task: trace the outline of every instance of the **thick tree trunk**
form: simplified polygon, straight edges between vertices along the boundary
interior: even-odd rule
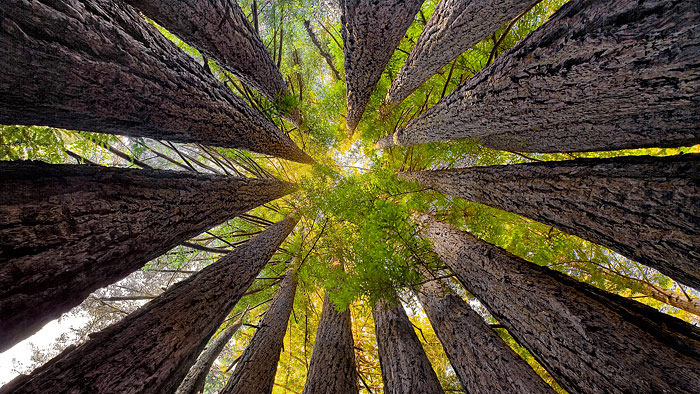
[[[289,217],[269,227],[260,234],[213,264],[173,287],[118,323],[96,334],[86,343],[76,348],[67,350],[28,376],[19,377],[0,389],[0,393],[161,393],[174,392],[209,340],[296,224],[297,218]]]
[[[231,72],[243,82],[257,90],[274,102],[282,95],[286,94],[287,87],[283,77],[257,33],[248,21],[236,0],[126,0],[126,2],[141,10],[145,15],[153,19],[169,31],[196,48],[207,57],[212,59]]]
[[[411,24],[424,0],[388,0],[384,1],[362,0],[340,0],[341,14],[341,30],[344,43],[347,94],[347,126],[349,130],[354,131],[362,116],[375,86],[379,80],[393,53]]]
[[[2,22],[0,26],[0,117],[0,124],[44,125],[68,129],[146,137],[181,142],[195,142],[218,146],[244,149],[306,163],[314,162],[270,121],[246,104],[187,55],[139,16],[131,6],[109,0],[6,0],[2,6]]]
[[[700,89],[697,67],[700,57],[700,2],[661,0],[573,0],[561,8],[550,20],[448,96],[402,129],[380,141],[379,146],[407,145],[461,138],[476,138],[490,148],[513,151],[548,152],[590,151],[648,147],[675,147],[700,143],[700,99],[697,93]]]
[[[0,195],[0,351],[37,331],[42,325],[81,303],[92,291],[115,282],[141,267],[147,262],[179,244],[233,217],[291,192],[296,186],[276,180],[205,175],[163,170],[143,170],[73,165],[55,165],[36,162],[0,162],[0,177],[3,187]]]
[[[442,0],[437,6],[434,13],[421,34],[402,68],[388,91],[385,101],[390,106],[399,104],[424,82],[434,75],[444,66],[496,30],[505,23],[514,18],[541,0],[483,0],[479,1],[451,0]]]
[[[522,215],[553,226],[563,231],[605,246],[625,256],[656,269],[681,283],[700,289],[700,250],[698,246],[700,233],[700,153],[665,157],[640,156],[605,159],[581,159],[572,161],[533,163],[516,165],[477,167],[462,169],[406,173],[405,178],[418,180],[421,185],[452,195]]]
[[[533,264],[426,215],[417,215],[416,219],[423,227],[422,232],[433,244],[433,249],[452,270],[468,291],[481,300],[495,317],[552,375],[568,391],[574,393],[656,393],[660,392],[695,393],[700,389],[700,330],[696,327],[646,306],[576,281],[558,272]]]
[[[394,306],[384,300],[380,300],[375,303],[372,311],[374,320],[378,351],[384,386],[384,393],[389,394],[419,393],[430,394],[443,392],[438,379],[407,316],[403,307],[400,303]]]
[[[206,379],[212,366],[225,346],[242,325],[243,315],[237,321],[231,324],[212,341],[200,355],[194,365],[193,365],[174,394],[199,394],[203,392],[206,383]]]
[[[354,350],[354,343],[351,324],[350,310],[348,309],[342,313],[338,312],[327,294],[324,298],[323,309],[317,331],[311,360],[303,393],[308,394],[351,394],[359,392]]]
[[[553,393],[552,388],[539,377],[531,367],[510,348],[478,314],[469,307],[465,301],[440,282],[435,280],[422,284],[416,293],[433,328],[443,346],[452,366],[466,391],[472,394],[480,394],[501,393],[505,394],[520,393]]]
[[[236,366],[225,387],[221,390],[219,394],[248,394],[253,393],[270,394],[273,388],[278,362],[294,301],[297,283],[294,273],[290,270],[282,281],[269,308],[266,312],[257,330]]]

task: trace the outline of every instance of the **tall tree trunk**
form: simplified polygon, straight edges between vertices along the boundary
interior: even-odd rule
[[[416,293],[433,328],[443,346],[446,354],[460,381],[467,392],[473,394],[510,393],[553,393],[552,388],[539,377],[532,368],[509,347],[479,315],[468,306],[466,302],[441,282],[434,280],[422,284]]]
[[[274,102],[287,93],[287,87],[282,75],[259,36],[244,14],[236,0],[126,0],[126,2],[141,10],[145,15],[153,19],[169,31],[196,48],[206,56],[216,61],[242,81],[267,97]]]
[[[291,139],[261,114],[247,105],[193,59],[182,51],[139,16],[135,9],[120,2],[104,0],[8,0],[2,4],[3,19],[0,29],[0,112],[0,124],[44,125],[69,129],[154,138],[180,142],[195,142],[225,147],[244,149],[311,164],[312,159],[298,148]]]
[[[438,379],[407,316],[403,306],[399,303],[393,307],[388,301],[378,300],[372,310],[377,341],[379,357],[384,385],[384,393],[389,394],[419,393],[430,394],[443,392]]]
[[[234,370],[225,387],[221,390],[219,394],[248,394],[252,393],[271,394],[273,387],[278,363],[288,323],[293,306],[296,291],[297,281],[294,273],[290,269],[281,283],[269,308],[266,312],[258,328]]]
[[[491,166],[449,170],[405,173],[405,178],[418,180],[421,185],[452,195],[522,215],[553,226],[563,231],[605,246],[627,257],[654,268],[680,282],[700,289],[700,250],[698,246],[700,233],[700,153],[665,157],[636,156],[605,159],[582,159],[570,161],[533,163],[504,166]]]
[[[642,304],[606,292],[575,280],[558,272],[529,262],[426,215],[417,215],[416,219],[423,226],[422,233],[433,243],[433,249],[455,274],[469,292],[481,300],[491,312],[509,331],[552,375],[568,391],[574,393],[656,393],[660,392],[695,393],[700,389],[700,329]]]
[[[407,145],[461,138],[475,138],[490,148],[513,151],[540,152],[590,151],[648,147],[675,147],[700,143],[700,116],[698,96],[700,81],[697,77],[697,65],[700,59],[700,2],[661,0],[573,0],[561,8],[550,20],[444,99],[402,129],[380,141],[379,146]]]
[[[312,28],[309,21],[305,20],[303,23],[306,32],[313,44],[317,49],[329,67],[332,72],[335,79],[339,81],[343,81],[341,77],[333,62],[331,54],[325,49],[324,49]]]
[[[399,104],[424,82],[453,60],[504,24],[541,0],[487,0],[475,1],[453,0],[442,0],[437,6],[430,20],[426,25],[402,68],[388,91],[385,102],[391,106]]]
[[[393,53],[411,24],[424,0],[389,0],[383,1],[361,0],[341,0],[341,30],[344,43],[345,62],[347,93],[347,126],[350,131],[354,131],[360,120],[374,88],[379,80]]]
[[[70,348],[28,376],[20,376],[0,389],[0,393],[159,393],[174,392],[209,340],[296,224],[297,218],[289,217],[270,227],[226,256],[170,289],[118,323],[92,336],[90,340],[76,348]]]
[[[346,309],[343,313],[339,313],[327,293],[324,298],[323,309],[317,331],[311,360],[304,389],[303,394],[351,394],[359,392],[354,350],[354,343],[351,324],[350,308]]]
[[[35,162],[0,162],[0,176],[3,186],[0,196],[0,322],[0,350],[4,350],[37,331],[42,325],[81,303],[92,291],[117,281],[178,244],[244,212],[287,194],[295,189],[294,185],[276,180],[207,175],[163,170],[143,170],[74,165],[58,165]]]
[[[237,321],[231,324],[212,341],[200,355],[194,365],[193,365],[174,394],[198,394],[203,392],[206,383],[206,379],[213,364],[223,349],[233,336],[241,327],[244,316],[241,316]]]

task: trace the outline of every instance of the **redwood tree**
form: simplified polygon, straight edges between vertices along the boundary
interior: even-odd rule
[[[0,163],[0,175],[3,185],[0,195],[0,306],[0,350],[7,348],[37,331],[42,325],[81,303],[92,291],[117,281],[178,244],[255,207],[287,194],[295,189],[294,185],[276,180],[207,175],[163,170],[143,170],[76,165],[56,165],[37,162],[4,162]]]
[[[601,393],[655,393],[659,392],[696,393],[700,387],[700,329],[694,326],[644,305],[598,289],[553,270],[533,264],[435,219],[428,215],[416,215],[424,235],[433,243],[433,249],[455,274],[465,287],[487,307],[491,313],[552,375],[560,385],[570,392]]]
[[[407,316],[403,306],[399,303],[393,305],[385,300],[378,300],[372,310],[384,387],[384,393],[389,394],[420,393],[430,394],[443,392],[438,379]]]
[[[248,105],[146,21],[130,6],[118,1],[98,0],[7,0],[2,5],[3,19],[0,29],[0,108],[0,124],[43,125],[69,129],[154,138],[180,142],[196,142],[224,147],[239,148],[311,164],[312,159],[298,148],[291,139],[269,120]]]
[[[407,145],[461,138],[475,138],[490,148],[513,151],[540,152],[561,152],[607,150],[649,147],[675,147],[700,143],[700,113],[697,101],[697,65],[700,59],[700,1],[572,0],[561,8],[550,20],[444,99],[402,129],[380,141],[379,146]]]
[[[455,196],[519,214],[556,227],[563,231],[605,246],[627,257],[654,268],[680,282],[700,289],[700,250],[698,246],[700,233],[700,153],[664,157],[628,156],[606,159],[580,159],[571,161],[530,163],[517,165],[477,167],[447,170],[404,173],[405,178],[418,180],[421,185]]]
[[[258,34],[250,24],[236,0],[126,0],[132,5],[186,42],[192,45],[207,57],[217,61],[220,65],[230,71],[243,82],[257,90],[273,102],[286,93],[287,86],[280,72]]]
[[[341,31],[344,43],[347,97],[347,126],[353,132],[362,116],[375,86],[379,80],[393,53],[411,24],[424,0],[387,0],[383,1],[363,0],[341,0]]]
[[[139,393],[144,392],[157,393],[174,392],[209,340],[296,224],[297,218],[289,217],[270,227],[226,256],[171,288],[163,294],[114,325],[91,336],[89,341],[77,347],[71,347],[28,376],[20,376],[0,389],[1,393]]]
[[[336,310],[327,293],[324,298],[323,309],[317,331],[311,361],[308,369],[307,378],[303,394],[347,394],[358,393],[358,374],[356,368],[350,310],[349,308],[341,313]]]
[[[297,280],[293,272],[289,270],[279,287],[257,330],[237,364],[225,387],[221,390],[219,394],[247,394],[251,393],[268,394],[272,392],[278,363],[290,315],[293,307],[297,284]]]
[[[529,365],[512,350],[484,320],[447,286],[438,279],[424,282],[416,293],[433,328],[441,343],[450,362],[465,390],[470,394],[510,393],[553,393],[551,387],[540,378]]]
[[[496,30],[502,25],[541,0],[483,0],[479,1],[449,0],[442,0],[436,7],[434,12],[415,44],[405,63],[392,83],[386,97],[385,102],[390,105],[397,105],[444,66]]]

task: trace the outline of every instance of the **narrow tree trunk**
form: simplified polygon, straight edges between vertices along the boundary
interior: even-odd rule
[[[698,246],[700,233],[700,153],[665,157],[640,156],[605,159],[581,159],[572,161],[533,163],[504,166],[492,166],[450,170],[406,173],[403,177],[418,180],[421,185],[452,195],[522,215],[553,226],[563,231],[605,246],[629,258],[654,268],[680,282],[700,289],[700,250]]]
[[[141,10],[145,15],[153,19],[169,31],[196,48],[208,57],[215,60],[243,82],[257,90],[274,102],[287,92],[287,86],[280,72],[256,31],[247,19],[236,0],[127,0],[126,2]]]
[[[480,394],[501,393],[505,394],[520,393],[553,393],[552,388],[539,377],[532,368],[509,347],[479,315],[468,306],[466,302],[439,281],[432,281],[422,284],[416,293],[433,328],[439,339],[452,366],[466,391],[471,394]]]
[[[231,324],[212,341],[200,355],[194,365],[193,365],[174,394],[198,394],[203,392],[206,383],[206,379],[213,364],[223,349],[233,336],[241,327],[243,315],[237,321]]]
[[[213,334],[296,224],[297,218],[289,217],[269,227],[263,232],[218,261],[170,289],[121,321],[96,334],[86,343],[76,348],[70,348],[28,376],[20,376],[1,389],[0,393],[159,393],[174,392]]]
[[[344,44],[347,93],[347,126],[349,130],[354,131],[362,116],[375,86],[379,80],[393,53],[411,24],[424,0],[388,0],[384,1],[360,0],[341,0],[341,27]]]
[[[294,273],[290,270],[282,281],[269,308],[266,312],[257,330],[243,354],[225,387],[221,390],[219,394],[248,394],[253,393],[268,394],[272,392],[278,363],[289,319],[293,306],[297,283]]]
[[[661,0],[573,0],[561,8],[550,20],[444,99],[402,129],[380,141],[379,146],[407,145],[461,138],[475,138],[490,148],[513,151],[540,152],[590,151],[650,147],[675,147],[700,143],[700,116],[698,96],[700,81],[697,77],[697,65],[700,59],[700,2]]]
[[[354,342],[352,332],[350,312],[349,308],[342,313],[338,312],[327,293],[324,298],[323,309],[317,331],[311,360],[304,389],[303,394],[351,394],[359,392],[354,350]]]
[[[380,363],[384,385],[384,393],[389,394],[420,393],[424,394],[443,393],[438,379],[419,341],[402,305],[391,306],[386,300],[378,300],[372,310],[375,328]]]
[[[321,55],[322,56],[332,72],[335,79],[339,81],[343,81],[341,77],[333,62],[332,56],[328,51],[324,49],[313,30],[308,20],[304,20],[303,24],[308,36]]]
[[[94,290],[115,282],[141,267],[150,260],[192,237],[240,214],[291,192],[295,186],[276,180],[207,175],[161,170],[143,170],[73,165],[56,165],[37,162],[0,162],[0,177],[3,187],[0,193],[0,322],[0,350],[4,350],[35,332],[44,324],[79,304]]]
[[[181,142],[193,142],[248,150],[306,163],[314,162],[270,121],[246,104],[191,58],[140,17],[132,7],[119,2],[104,0],[46,0],[41,2],[25,0],[6,0],[2,6],[3,20],[0,26],[0,105],[0,124],[42,125],[77,130],[146,137]]]
[[[423,225],[423,233],[433,244],[433,249],[452,270],[468,291],[481,300],[495,317],[552,375],[568,391],[574,393],[656,393],[660,392],[695,393],[700,389],[700,330],[696,327],[646,306],[576,281],[558,272],[533,264],[426,215],[417,215],[416,220]]]
[[[402,68],[388,91],[385,102],[391,106],[399,104],[424,82],[457,57],[510,20],[541,0],[490,0],[472,1],[456,0],[442,0],[437,6],[430,20],[426,25]]]

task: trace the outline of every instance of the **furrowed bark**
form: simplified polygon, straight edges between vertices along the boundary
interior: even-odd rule
[[[449,170],[406,173],[402,177],[417,180],[421,185],[441,192],[515,213],[553,226],[563,231],[605,246],[629,258],[649,266],[682,283],[700,289],[700,250],[698,246],[700,233],[700,154],[687,154],[666,157],[632,156],[607,159],[581,159],[570,161],[533,163],[504,166],[491,166]]]
[[[438,5],[411,52],[388,92],[385,101],[390,107],[399,104],[422,84],[450,62],[504,24],[541,0],[489,0],[475,1],[453,0],[442,0]]]
[[[342,0],[340,4],[341,10],[341,30],[344,43],[345,63],[347,94],[347,126],[349,130],[354,131],[364,112],[373,90],[396,48],[409,27],[422,4],[423,0],[388,0],[384,1],[360,0]]]
[[[120,322],[92,336],[88,342],[74,349],[70,348],[28,376],[20,376],[0,389],[0,393],[159,393],[174,392],[209,340],[296,224],[297,218],[289,217],[269,227],[265,231],[208,267],[179,283]]]
[[[203,392],[206,383],[206,379],[213,364],[223,349],[235,333],[239,330],[242,325],[243,316],[228,327],[215,338],[200,355],[194,365],[193,365],[174,394],[198,394]]]
[[[572,393],[656,393],[660,392],[695,393],[700,389],[700,329],[642,304],[606,292],[575,280],[558,272],[533,264],[426,215],[416,215],[415,219],[423,226],[423,234],[433,243],[433,249],[455,274],[468,291],[484,303],[492,314],[552,375],[563,388]]]
[[[479,315],[468,306],[466,302],[441,282],[437,281],[424,282],[416,293],[432,326],[441,342],[450,362],[467,393],[478,394],[501,393],[505,394],[518,393],[553,393],[552,388],[539,377],[532,368],[509,347]]]
[[[135,9],[120,2],[104,0],[8,0],[3,3],[0,27],[0,118],[0,124],[42,125],[70,129],[143,137],[181,142],[193,142],[224,147],[244,149],[306,163],[314,163],[312,159],[298,148],[291,139],[261,114],[247,105],[193,59],[182,51],[139,16]]]
[[[493,149],[532,152],[562,152],[608,150],[650,147],[677,147],[700,143],[700,74],[697,66],[700,60],[700,2],[663,0],[573,0],[561,8],[550,20],[453,92],[404,128],[378,142],[378,146],[408,145],[462,138],[474,138]]]
[[[327,293],[324,298],[323,309],[318,327],[311,360],[304,389],[303,394],[350,394],[359,392],[358,383],[358,376],[356,368],[350,312],[349,308],[342,313],[338,312]]]
[[[287,87],[282,75],[254,28],[250,24],[236,0],[127,0],[126,2],[137,8],[169,31],[196,48],[206,56],[216,61],[246,84],[252,87],[274,102],[287,93]]]
[[[253,393],[268,394],[272,392],[278,363],[289,319],[293,306],[297,283],[294,273],[290,270],[282,281],[269,308],[266,312],[257,330],[243,354],[227,384],[219,393],[224,394],[248,394]]]
[[[372,310],[377,341],[379,357],[384,385],[384,393],[389,394],[420,393],[430,394],[443,392],[438,379],[419,341],[402,305],[391,306],[386,300],[378,300]]]
[[[0,162],[0,177],[3,187],[0,193],[0,328],[0,350],[6,349],[37,331],[44,324],[81,303],[94,290],[117,281],[143,266],[147,262],[183,242],[242,213],[292,192],[294,185],[276,180],[207,175],[163,170],[144,170],[74,165],[57,165],[38,162]]]

